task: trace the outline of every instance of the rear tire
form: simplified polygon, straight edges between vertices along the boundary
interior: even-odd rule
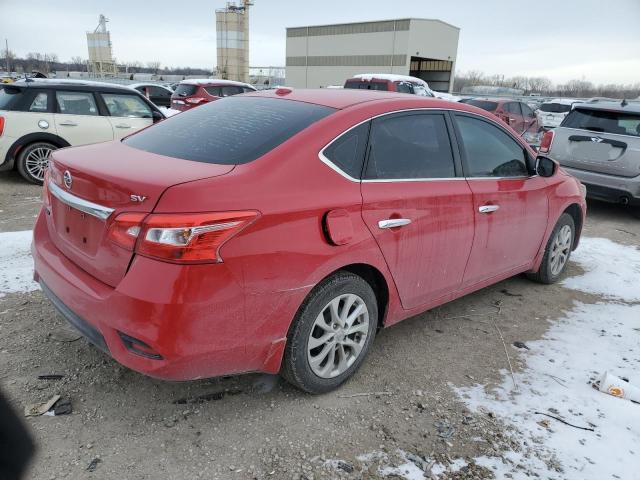
[[[363,362],[372,345],[376,332],[378,320],[377,300],[371,287],[363,278],[348,272],[338,272],[322,282],[313,289],[301,306],[293,322],[288,335],[281,374],[289,383],[306,392],[314,394],[326,393],[337,388],[354,374]]]
[[[529,279],[545,284],[551,284],[557,282],[562,276],[566,268],[573,246],[575,235],[575,223],[572,216],[567,213],[563,213],[556,224],[551,234],[547,243],[541,265],[537,272],[527,274]]]
[[[17,159],[17,169],[21,176],[31,183],[35,184],[42,185],[44,178],[44,174],[48,166],[48,160],[50,153],[59,147],[49,142],[35,142],[24,147],[20,152]]]

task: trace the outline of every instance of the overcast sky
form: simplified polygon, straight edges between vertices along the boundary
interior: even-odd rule
[[[299,1],[289,0],[255,0],[251,21],[250,62],[252,66],[285,65],[285,27],[412,17],[441,19],[461,28],[457,71],[479,70],[488,74],[546,76],[557,82],[583,78],[598,83],[636,83],[640,81],[640,0],[414,0],[405,2],[384,0],[353,1],[345,0]],[[192,66],[212,69],[216,60],[215,9],[224,6],[225,0],[126,0],[0,0],[0,39],[8,38],[10,49],[23,56],[30,52],[57,53],[62,61],[75,56],[88,57],[85,32],[96,27],[100,12],[108,17],[114,54],[119,62],[159,60],[163,66]]]

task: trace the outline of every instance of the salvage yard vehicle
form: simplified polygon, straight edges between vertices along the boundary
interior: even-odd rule
[[[0,87],[0,172],[15,168],[28,182],[42,184],[51,152],[59,148],[108,141],[121,138],[165,118],[158,108],[137,91],[119,85],[86,81],[29,79]]]
[[[235,81],[220,79],[192,79],[181,81],[175,89],[171,98],[171,108],[176,110],[185,111],[200,105],[226,97],[244,93],[256,91],[256,88],[249,84]]]
[[[588,197],[604,201],[640,207],[640,102],[601,102],[576,104],[558,128],[546,132],[541,143],[541,151],[561,164],[563,168],[580,180],[586,186]]]
[[[514,99],[496,98],[472,98],[460,100],[461,102],[481,108],[492,113],[509,125],[519,133],[530,131],[538,131],[540,128],[535,112],[525,103]]]
[[[128,87],[135,89],[141,93],[157,106],[162,107],[171,107],[171,98],[173,93],[172,89],[164,85],[149,83],[137,83],[128,85]]]
[[[351,78],[346,80],[343,88],[350,89],[359,89],[368,90],[387,91],[412,94],[423,96],[439,98],[451,101],[458,101],[460,97],[456,97],[447,93],[432,91],[427,82],[417,77],[395,74],[372,73],[370,74],[358,74]]]
[[[572,106],[577,103],[581,103],[582,101],[573,99],[563,98],[558,98],[542,103],[536,113],[539,125],[545,129],[549,129],[558,127],[571,110]]]
[[[121,141],[62,150],[52,155],[32,245],[36,280],[62,315],[94,344],[130,369],[161,379],[186,380],[249,372],[281,373],[290,383],[311,394],[332,391],[352,376],[364,360],[379,329],[522,272],[547,285],[559,280],[580,238],[586,207],[581,184],[546,157],[538,157],[513,130],[485,111],[471,106],[412,95],[354,90],[295,90],[281,88],[219,100],[170,118]]]

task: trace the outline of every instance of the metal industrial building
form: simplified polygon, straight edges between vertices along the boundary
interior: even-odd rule
[[[342,85],[347,78],[363,73],[389,73],[415,76],[427,81],[433,90],[448,92],[452,91],[460,28],[439,20],[410,18],[406,19],[287,28],[286,55],[286,84],[293,87],[306,88],[326,87],[330,85]]]
[[[225,8],[216,10],[217,54],[217,60],[216,77],[244,82],[249,82],[249,8],[254,4],[249,0],[243,0],[238,4],[229,1]]]

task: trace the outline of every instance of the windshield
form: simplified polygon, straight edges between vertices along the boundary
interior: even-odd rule
[[[598,110],[582,109],[576,108],[564,120],[561,125],[563,127],[587,130],[595,132],[624,135],[640,136],[640,113],[632,113]]]
[[[571,109],[571,105],[556,103],[543,103],[540,107],[539,111],[550,113],[568,113]]]
[[[335,109],[308,103],[269,98],[234,96],[215,101],[172,117],[125,139],[124,143],[128,146],[160,155],[199,162],[231,165],[248,163],[260,157],[315,122],[333,113]]]

